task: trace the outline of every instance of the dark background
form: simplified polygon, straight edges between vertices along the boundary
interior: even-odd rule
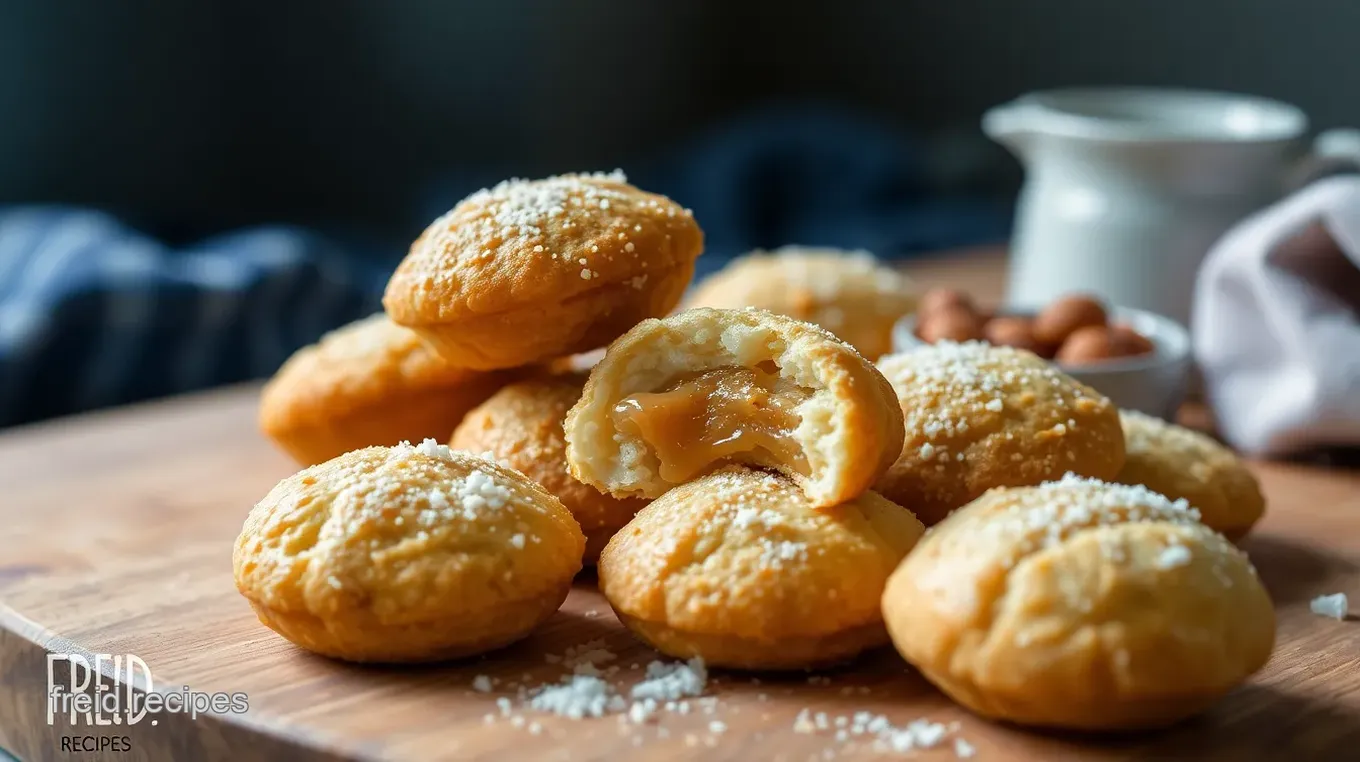
[[[408,240],[434,213],[422,200],[440,183],[465,191],[503,176],[633,166],[668,154],[762,105],[839,107],[922,140],[925,172],[938,190],[1009,197],[1020,175],[1013,161],[979,134],[978,117],[987,107],[1030,89],[1083,84],[1179,85],[1251,92],[1295,102],[1311,114],[1315,127],[1360,123],[1356,70],[1360,46],[1360,3],[1347,0],[1028,0],[837,0],[833,2],[734,0],[587,0],[240,2],[221,0],[0,0],[0,203],[57,202],[106,208],[152,234],[173,240],[249,224],[278,221],[370,228]]]

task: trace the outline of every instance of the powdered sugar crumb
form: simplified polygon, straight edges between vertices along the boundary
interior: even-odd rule
[[[454,461],[452,451],[447,445],[443,444],[432,438],[427,438],[413,448],[409,442],[404,441],[394,448],[395,454],[406,455],[411,450],[421,455],[449,462]]]
[[[530,701],[529,706],[534,709],[573,719],[581,719],[585,717],[601,717],[608,711],[621,711],[625,703],[602,678],[586,675],[572,675],[563,683],[542,688]]]
[[[646,679],[632,687],[631,694],[634,699],[650,698],[665,701],[675,700],[687,696],[698,696],[702,694],[707,684],[707,671],[702,659],[696,657],[683,663],[668,663],[657,661],[650,662],[646,669]]]
[[[922,718],[911,721],[901,726],[894,726],[886,716],[863,711],[857,712],[852,715],[830,718],[823,712],[813,713],[804,707],[794,720],[793,731],[800,734],[814,734],[835,727],[833,739],[841,743],[855,743],[867,737],[875,751],[882,753],[901,753],[938,747],[955,728]],[[961,738],[955,738],[954,750],[957,756],[968,757],[974,753],[973,747]]]
[[[590,673],[595,663],[613,660],[614,656],[599,640],[576,645],[555,660],[577,668],[559,682],[534,688],[519,685],[519,700],[526,708],[574,720],[616,715],[620,734],[632,734],[631,745],[643,747],[647,734],[661,741],[674,734],[657,720],[663,711],[677,715],[709,715],[699,727],[707,730],[684,734],[687,747],[717,748],[720,737],[729,732],[728,720],[713,716],[721,707],[718,697],[702,697],[709,680],[703,661],[697,658],[684,662],[653,661],[647,665],[645,677],[628,691],[631,701],[624,698],[622,686],[615,687],[602,674],[582,674],[581,667]],[[945,743],[957,729],[957,723],[949,726],[922,718],[897,726],[885,716],[862,712],[837,717],[803,708],[794,720],[794,732],[831,739],[848,751],[858,748],[883,753],[904,753],[935,748]],[[508,697],[497,698],[498,715],[509,720],[511,726],[536,735],[549,731],[541,725],[513,712],[514,705]],[[952,747],[957,758],[971,758],[977,753],[971,744],[955,736]],[[472,682],[475,690],[489,693],[492,680],[481,674]],[[831,745],[819,751],[821,759],[835,759],[839,750]],[[814,675],[816,685],[829,684],[829,678]],[[497,715],[487,713],[482,721],[493,725]],[[755,740],[762,740],[764,733],[755,733]],[[770,720],[768,712],[761,719]]]
[[[1157,567],[1163,569],[1170,569],[1186,565],[1191,561],[1192,557],[1190,550],[1182,545],[1174,544],[1166,547],[1159,555],[1156,562]]]
[[[1310,611],[1315,614],[1339,620],[1343,620],[1347,617],[1349,605],[1348,596],[1344,593],[1337,593],[1315,597],[1310,602]]]

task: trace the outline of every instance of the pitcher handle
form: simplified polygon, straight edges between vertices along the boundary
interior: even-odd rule
[[[1290,189],[1296,189],[1323,177],[1344,172],[1360,172],[1360,128],[1335,128],[1321,132],[1315,139],[1309,152],[1295,165],[1287,179],[1287,183]]]

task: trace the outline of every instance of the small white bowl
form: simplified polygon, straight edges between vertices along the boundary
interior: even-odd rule
[[[1075,366],[1054,362],[1063,372],[1103,393],[1119,407],[1171,420],[1185,398],[1189,384],[1190,358],[1190,338],[1187,329],[1172,319],[1150,312],[1126,308],[1113,308],[1110,312],[1115,321],[1125,323],[1150,340],[1155,349],[1151,354]],[[894,352],[908,352],[927,344],[915,335],[916,316],[907,316],[897,322],[893,330]],[[1027,314],[1022,312],[1002,310],[999,314]]]

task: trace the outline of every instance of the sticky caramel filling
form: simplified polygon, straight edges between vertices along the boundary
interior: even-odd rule
[[[743,454],[765,454],[805,475],[809,466],[794,433],[801,420],[796,407],[807,399],[807,393],[788,380],[781,378],[770,362],[764,368],[728,367],[681,376],[659,391],[629,395],[614,407],[615,425],[625,433],[642,438],[658,457],[660,477],[670,483],[684,483],[704,473],[717,461],[740,461]]]

